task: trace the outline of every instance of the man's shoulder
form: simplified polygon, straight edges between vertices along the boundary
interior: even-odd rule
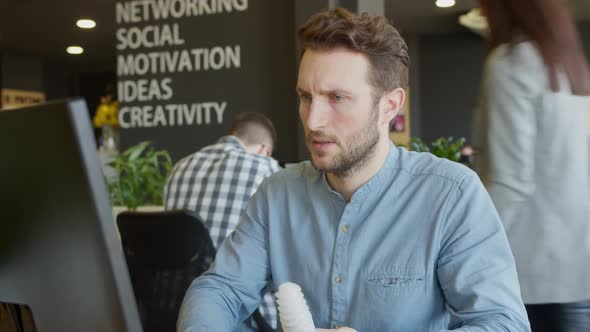
[[[217,142],[216,143],[205,146],[194,152],[181,158],[176,164],[186,163],[190,161],[198,158],[202,158],[213,155],[217,155],[225,153],[225,144]]]
[[[178,161],[178,164],[187,164],[192,161],[203,160],[216,160],[217,163],[225,163],[234,167],[241,167],[250,166],[250,168],[259,169],[267,169],[270,171],[276,171],[279,167],[278,162],[273,158],[250,153],[244,150],[236,149],[226,143],[221,142],[206,146],[199,150],[185,157]],[[194,167],[198,167],[198,161]]]
[[[280,168],[279,164],[277,160],[271,157],[262,156],[262,155],[248,153],[246,152],[233,151],[231,152],[236,154],[253,163],[258,167],[263,168],[267,168],[272,171],[278,170]]]
[[[400,154],[399,161],[399,167],[411,177],[420,178],[437,178],[442,179],[451,184],[458,184],[478,178],[477,174],[464,165],[450,160],[438,157],[430,153],[409,151],[399,147]]]
[[[182,166],[186,167],[191,164],[194,166],[200,164],[198,161],[205,159],[211,159],[215,155],[219,155],[223,152],[214,146],[216,145],[210,145],[205,147],[182,158],[176,162],[176,166]]]
[[[294,186],[298,184],[302,184],[311,178],[318,177],[319,173],[313,166],[310,161],[304,161],[299,163],[290,165],[287,167],[278,171],[268,178],[267,181],[270,185],[276,186],[281,185],[287,185]]]

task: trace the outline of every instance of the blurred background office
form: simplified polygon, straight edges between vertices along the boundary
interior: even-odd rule
[[[397,26],[408,43],[412,60],[410,75],[409,101],[402,112],[391,124],[391,138],[395,143],[468,164],[477,158],[477,146],[471,149],[472,125],[489,48],[486,38],[488,25],[479,10],[480,4],[475,0],[222,0],[110,0],[90,1],[68,0],[2,0],[0,4],[0,110],[64,98],[81,97],[85,99],[93,122],[96,145],[108,180],[118,185],[109,185],[114,214],[127,209],[162,210],[163,187],[172,165],[228,133],[232,120],[242,112],[261,112],[275,124],[278,139],[272,155],[284,166],[307,159],[303,130],[299,123],[295,87],[301,50],[296,41],[296,30],[310,15],[323,8],[342,6],[354,11],[385,15]],[[579,32],[584,58],[590,59],[590,0],[566,0],[567,7]],[[586,126],[586,141],[568,141],[570,151],[586,154],[590,151],[590,121]],[[135,176],[150,179],[139,188]],[[134,174],[140,163],[142,171]],[[590,113],[590,102],[585,106]]]
[[[479,4],[474,0],[431,0],[410,2],[398,0],[367,0],[281,1],[255,0],[163,1],[156,11],[138,1],[88,1],[58,0],[50,3],[36,0],[18,1],[7,0],[0,3],[0,43],[3,107],[18,103],[81,96],[87,100],[92,117],[96,116],[100,103],[112,105],[106,96],[119,101],[117,112],[112,121],[106,120],[108,112],[103,111],[95,123],[97,140],[107,131],[105,142],[113,135],[119,151],[148,139],[158,148],[169,150],[174,161],[209,144],[226,132],[234,115],[242,112],[255,111],[267,114],[277,128],[279,144],[273,155],[284,164],[307,159],[296,111],[295,84],[299,49],[295,39],[295,27],[317,9],[339,5],[358,12],[367,11],[386,15],[399,27],[409,44],[413,60],[411,74],[410,101],[402,122],[392,127],[393,134],[404,133],[399,143],[407,143],[409,135],[431,142],[440,137],[471,137],[471,121],[486,52],[486,40],[460,22],[479,29],[477,15],[465,15]],[[590,48],[590,2],[583,0],[568,0],[569,5],[575,17],[586,49]],[[189,3],[199,3],[191,9]]]

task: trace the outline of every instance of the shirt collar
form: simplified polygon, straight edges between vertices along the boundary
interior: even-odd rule
[[[244,146],[239,139],[235,136],[231,135],[227,135],[220,138],[217,143],[226,145],[231,146],[231,147],[242,151],[246,151]]]
[[[387,181],[382,181],[391,175],[391,171],[394,169],[396,162],[396,158],[399,152],[393,143],[390,143],[390,147],[388,155],[384,163],[377,173],[366,183],[354,192],[348,205],[359,208],[369,195],[371,192],[379,192]],[[322,179],[323,185],[330,193],[330,194],[335,196],[340,200],[344,201],[343,197],[329,186],[325,172],[321,172],[320,175]]]

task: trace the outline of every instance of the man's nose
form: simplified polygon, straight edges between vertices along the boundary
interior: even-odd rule
[[[303,118],[304,124],[310,131],[317,131],[322,129],[326,126],[327,122],[327,118],[328,112],[326,105],[320,100],[314,99],[309,105],[304,120]]]

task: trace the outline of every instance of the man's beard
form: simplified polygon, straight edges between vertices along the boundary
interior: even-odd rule
[[[379,134],[377,120],[378,110],[372,110],[372,114],[366,126],[358,131],[345,142],[335,142],[340,150],[327,165],[323,166],[318,165],[314,160],[311,146],[313,138],[318,137],[328,137],[323,135],[321,131],[310,133],[306,135],[306,141],[309,154],[310,153],[313,166],[319,171],[327,172],[339,177],[345,177],[350,176],[355,170],[362,169],[374,155],[379,138]]]

